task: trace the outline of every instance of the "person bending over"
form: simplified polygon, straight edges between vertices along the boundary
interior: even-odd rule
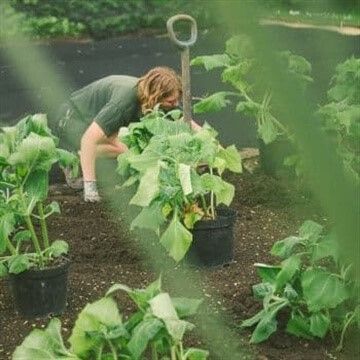
[[[58,130],[61,146],[79,152],[82,174],[83,178],[76,181],[70,178],[70,172],[65,168],[65,175],[68,185],[73,188],[84,189],[84,200],[90,202],[96,202],[100,200],[96,182],[95,165],[97,156],[114,158],[127,150],[127,146],[118,140],[118,132],[121,127],[127,127],[130,122],[139,121],[143,114],[152,109],[158,104],[163,110],[168,111],[178,106],[182,90],[180,78],[173,69],[166,67],[155,67],[139,78],[125,75],[113,75],[102,78],[72,93],[69,101],[62,106],[58,123]],[[192,120],[192,128],[197,130],[201,127]]]

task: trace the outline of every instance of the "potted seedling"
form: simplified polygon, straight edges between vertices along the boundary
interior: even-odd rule
[[[134,185],[135,193],[129,203],[140,207],[141,211],[132,222],[131,228],[139,227],[154,230],[158,235],[161,243],[176,262],[182,260],[189,249],[199,265],[217,265],[232,261],[232,233],[236,212],[228,208],[234,196],[234,186],[223,179],[222,175],[226,169],[236,172],[241,172],[241,159],[234,145],[224,148],[218,143],[216,131],[208,125],[204,125],[201,131],[195,132],[180,118],[181,113],[177,111],[167,114],[155,109],[138,123],[134,123],[127,129],[121,132],[121,139],[129,146],[129,151],[118,157],[118,171],[124,180],[122,188]],[[199,166],[207,166],[208,172],[201,174],[198,171]],[[169,115],[178,119],[174,121],[170,120]],[[146,142],[138,141],[146,136]],[[225,208],[220,208],[219,205],[225,205]]]
[[[68,244],[62,240],[51,241],[48,233],[47,222],[49,216],[60,211],[58,202],[47,203],[49,188],[49,173],[52,166],[57,162],[61,166],[72,166],[75,173],[77,168],[77,156],[57,147],[57,138],[53,136],[47,125],[46,115],[40,114],[26,116],[14,126],[1,128],[0,137],[0,276],[8,276],[15,299],[15,303],[20,313],[28,317],[45,315],[51,313],[61,313],[65,307],[67,274],[69,262],[65,255],[68,251]]]
[[[160,278],[144,289],[133,289],[121,284],[116,284],[112,286],[104,297],[92,303],[86,305],[79,315],[69,338],[70,348],[67,348],[61,335],[61,321],[56,318],[52,319],[45,330],[34,329],[16,349],[12,358],[16,360],[49,359],[107,359],[111,360],[122,359],[147,359],[156,360],[160,359],[179,360],[205,360],[208,356],[208,351],[196,348],[184,348],[183,339],[186,332],[193,329],[194,325],[186,319],[195,314],[202,301],[197,299],[179,298],[170,297],[168,293],[161,291]],[[138,309],[125,320],[120,313],[116,302],[113,296],[116,291],[125,291]]]
[[[221,78],[223,82],[232,86],[235,91],[223,91],[217,92],[199,101],[194,107],[194,113],[203,113],[211,111],[218,111],[226,107],[231,103],[236,102],[236,111],[245,116],[254,119],[256,123],[257,135],[259,140],[260,164],[265,172],[272,175],[276,175],[277,171],[283,167],[284,159],[293,154],[296,150],[292,134],[279,117],[279,112],[272,103],[272,86],[263,79],[267,79],[264,67],[256,58],[254,49],[249,38],[243,35],[230,38],[226,43],[225,52],[221,54],[198,56],[191,61],[192,66],[202,66],[208,71],[216,68],[222,69]],[[299,87],[303,91],[308,83],[312,81],[311,74],[311,64],[303,57],[293,54],[289,50],[274,54],[275,59]]]

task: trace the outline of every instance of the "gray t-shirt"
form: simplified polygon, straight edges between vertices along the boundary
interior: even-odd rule
[[[76,91],[71,94],[70,103],[74,111],[81,119],[87,127],[94,121],[99,125],[107,136],[113,135],[123,126],[128,126],[131,121],[138,121],[141,114],[140,106],[137,95],[137,85],[138,78],[130,76],[118,75],[112,75],[93,82],[86,86]]]

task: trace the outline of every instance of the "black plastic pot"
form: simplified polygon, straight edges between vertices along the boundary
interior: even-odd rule
[[[219,208],[217,211],[217,218],[214,220],[201,220],[196,223],[192,231],[193,237],[193,241],[188,253],[186,259],[190,264],[198,266],[214,266],[227,264],[233,260],[233,229],[236,218],[236,211],[229,208]]]
[[[68,272],[70,261],[66,258],[63,263],[57,266],[41,270],[32,269],[16,275],[10,275],[10,283],[14,297],[16,307],[20,314],[28,318],[46,316],[50,314],[57,315],[61,314],[64,310],[66,306]]]

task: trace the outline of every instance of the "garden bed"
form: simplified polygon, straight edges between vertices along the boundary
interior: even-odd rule
[[[290,195],[290,191],[278,182],[255,171],[255,173],[232,177],[232,181],[236,186],[236,196],[232,205],[238,213],[235,229],[235,241],[234,262],[224,267],[195,270],[201,275],[201,286],[205,299],[215,312],[223,313],[235,330],[242,320],[254,315],[261,305],[252,298],[251,286],[259,281],[253,265],[256,262],[271,262],[269,251],[273,242],[294,233],[305,219],[310,219],[325,224],[327,220],[305,195]],[[68,303],[66,311],[60,318],[63,324],[64,338],[68,337],[78,313],[86,304],[102,297],[112,283],[117,282],[140,288],[157,278],[158,274],[153,272],[145,250],[141,250],[128,231],[128,225],[111,215],[104,204],[91,204],[83,202],[81,195],[59,184],[52,186],[51,199],[59,202],[63,213],[53,218],[49,225],[51,234],[54,238],[67,240],[70,244],[72,265],[70,270]],[[336,353],[331,338],[313,342],[293,337],[279,330],[268,342],[253,347],[258,359],[307,359],[355,359],[360,354]],[[0,279],[0,359],[7,359],[33,327],[44,327],[48,319],[25,320],[17,315],[5,281]],[[163,275],[164,290],[182,266],[177,267]],[[120,297],[120,310],[125,313],[133,310],[130,300]],[[247,340],[251,331],[236,331]],[[202,342],[196,337],[187,340],[192,343]],[[202,344],[202,348],[206,348],[206,344]]]

